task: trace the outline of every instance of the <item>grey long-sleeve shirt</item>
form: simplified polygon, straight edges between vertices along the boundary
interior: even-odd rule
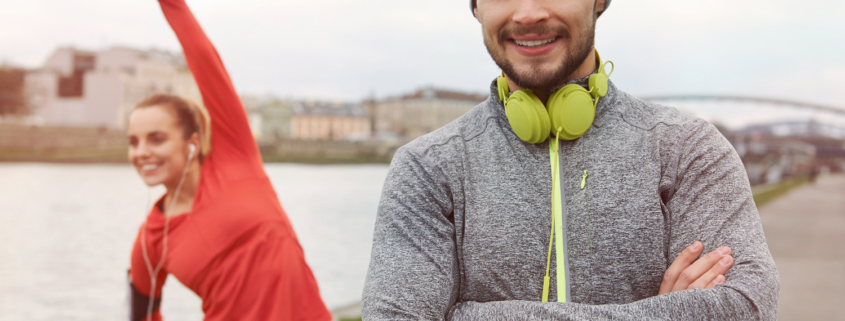
[[[511,129],[493,83],[490,98],[457,120],[400,148],[392,161],[379,204],[372,255],[361,306],[365,320],[418,320],[669,319],[702,320],[776,319],[779,279],[768,248],[743,165],[732,147],[713,125],[670,108],[639,100],[610,85],[608,95],[599,101],[594,125],[577,141],[561,141],[559,173],[562,185],[568,303],[540,302],[547,256],[551,218],[551,174],[548,142],[532,144],[520,140]],[[724,245],[731,246],[735,262],[723,284],[707,290],[693,289],[657,296],[665,270],[685,247],[697,240],[704,242],[704,254]],[[556,297],[553,254],[550,302]],[[584,169],[588,171],[585,188],[581,190]],[[586,77],[571,82],[586,85]]]

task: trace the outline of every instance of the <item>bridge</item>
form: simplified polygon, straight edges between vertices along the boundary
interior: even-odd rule
[[[742,96],[722,95],[700,95],[693,94],[689,95],[676,95],[654,96],[645,97],[641,99],[652,101],[726,101],[750,103],[775,105],[800,109],[811,110],[831,113],[836,114],[841,116],[845,116],[845,108],[834,107],[817,104],[781,99]]]
[[[834,149],[842,149],[845,154],[845,131],[845,125],[814,119],[810,120],[790,120],[757,124],[749,124],[740,129],[731,131],[732,134],[743,135],[749,135],[756,132],[763,135],[800,137],[804,140],[818,147],[833,143],[838,146]],[[781,99],[744,96],[720,95],[687,94],[683,95],[648,96],[642,99],[655,102],[671,102],[686,101],[709,102],[744,103],[766,106],[783,107],[805,111],[823,112],[845,122],[845,108]],[[843,142],[836,143],[830,141],[831,139]],[[808,141],[810,140],[822,140],[820,141]]]

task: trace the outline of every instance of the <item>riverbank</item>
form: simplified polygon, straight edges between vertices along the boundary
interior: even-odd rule
[[[777,199],[792,190],[809,182],[809,177],[801,177],[786,180],[776,183],[758,186],[752,188],[753,196],[756,206],[759,208]]]
[[[127,152],[126,148],[114,149],[86,148],[73,148],[71,149],[0,149],[0,162],[28,162],[53,163],[128,163],[127,156]]]
[[[0,130],[0,162],[80,163],[126,163],[128,144],[125,132],[121,130],[102,128],[47,127],[13,125],[1,125]],[[318,140],[287,138],[264,138],[256,141],[265,163],[339,164],[389,164],[396,149],[406,142],[399,140],[365,140],[357,141],[335,140]]]
[[[26,162],[49,163],[102,163],[106,164],[117,163],[128,163],[126,149],[74,148],[70,149],[31,150],[27,149],[0,149],[0,162]],[[265,163],[289,163],[312,164],[387,164],[391,161],[382,157],[363,155],[292,155],[268,153],[262,153],[262,158]]]
[[[389,164],[390,160],[382,157],[359,155],[315,155],[311,156],[276,154],[272,154],[262,153],[262,158],[265,163],[290,163],[313,164]]]

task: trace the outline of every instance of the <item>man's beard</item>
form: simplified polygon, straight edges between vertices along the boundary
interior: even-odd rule
[[[561,84],[580,67],[589,55],[592,49],[594,41],[595,20],[593,20],[592,26],[585,29],[579,38],[581,41],[573,43],[569,29],[563,26],[553,28],[547,25],[526,28],[522,27],[503,28],[499,33],[497,46],[485,36],[484,42],[489,54],[506,75],[519,86],[527,89],[548,91],[552,88]],[[549,71],[540,70],[532,65],[531,70],[526,73],[521,74],[516,71],[513,65],[505,56],[505,42],[514,35],[527,34],[527,33],[544,34],[554,33],[558,35],[569,45],[561,63],[555,70]]]

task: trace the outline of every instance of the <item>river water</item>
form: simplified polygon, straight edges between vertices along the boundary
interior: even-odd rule
[[[163,188],[147,188],[129,165],[0,163],[0,320],[126,320],[128,308],[128,290],[126,272],[129,266],[129,255],[135,235],[147,212],[149,199],[155,200],[164,192]],[[359,302],[369,260],[377,205],[388,165],[323,165],[267,164],[266,170],[293,225],[320,287],[321,295],[331,309]],[[202,320],[201,302],[197,296],[170,276],[164,288],[162,314],[168,320]]]

